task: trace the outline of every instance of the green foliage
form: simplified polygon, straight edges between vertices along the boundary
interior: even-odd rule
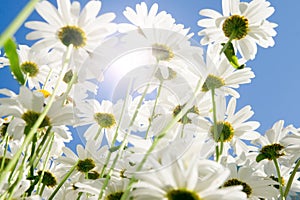
[[[18,55],[17,53],[16,46],[15,42],[11,39],[9,39],[5,42],[4,47],[4,49],[7,57],[8,57],[10,64],[10,69],[12,73],[16,78],[21,85],[23,85],[25,84],[25,80],[20,68]]]
[[[226,43],[228,44],[222,43],[222,45],[225,49],[224,48],[224,53],[226,57],[232,66],[237,69],[242,69],[246,66],[244,65],[245,64],[241,65],[238,63],[238,59],[236,55],[235,54],[234,48],[232,43],[230,42]]]

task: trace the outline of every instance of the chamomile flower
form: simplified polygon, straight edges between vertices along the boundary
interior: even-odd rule
[[[260,163],[260,168],[263,174],[269,177],[273,180],[277,182],[277,183],[272,186],[278,189],[279,189],[279,181],[277,172],[275,167],[273,163],[271,162],[263,161]],[[283,189],[283,191],[285,191],[287,187],[287,184],[294,168],[294,164],[292,167],[287,167],[283,165],[280,165],[281,180],[281,184]],[[300,183],[299,176],[300,178],[300,173],[299,171],[295,173],[295,177],[294,177],[288,194],[289,194],[290,198],[292,196],[297,196],[297,192],[298,194],[300,191]]]
[[[213,50],[213,46],[209,45],[207,52],[207,54],[205,70],[203,70],[203,76],[205,80],[204,84],[202,87],[202,92],[208,92],[212,88],[214,88],[217,94],[224,95],[230,95],[236,98],[240,97],[239,93],[234,89],[238,88],[242,84],[250,83],[252,78],[256,77],[251,69],[252,68],[247,67],[237,70],[230,65],[227,60],[223,57],[220,59],[214,59],[215,57],[219,58]]]
[[[79,112],[78,113],[79,121],[76,126],[82,126],[87,125],[89,126],[84,133],[84,137],[89,141],[93,141],[97,143],[102,142],[104,134],[109,145],[113,145],[112,142],[115,135],[122,131],[121,129],[116,132],[118,126],[120,126],[119,121],[122,103],[120,100],[117,104],[114,104],[108,100],[104,100],[100,102],[94,99],[90,99],[78,105]],[[117,136],[117,140],[121,140],[121,138]]]
[[[156,166],[162,165],[158,170],[154,169],[146,173],[137,173],[136,177],[140,180],[134,186],[135,190],[132,191],[132,195],[137,199],[156,199],[163,200],[190,199],[194,200],[207,199],[246,199],[246,195],[241,191],[241,187],[221,188],[220,187],[229,175],[229,170],[224,168],[219,164],[209,160],[198,160],[195,156],[186,163],[181,159],[172,159],[169,154],[164,156]],[[164,165],[165,161],[169,164],[170,159],[175,161],[170,165]]]
[[[8,131],[15,138],[21,138],[34,124],[43,111],[45,102],[45,93],[37,91],[32,92],[27,87],[20,87],[20,92],[18,96],[10,98],[0,99],[0,109],[2,114],[7,115],[13,115],[14,117],[9,126]],[[64,127],[64,125],[70,125],[74,122],[73,111],[72,107],[63,104],[64,99],[60,98],[55,101],[48,112],[47,115],[42,122],[39,128],[41,129],[52,126],[52,131],[57,132],[63,139],[70,140],[71,136]]]
[[[183,25],[179,24],[175,24],[175,19],[169,14],[165,11],[158,12],[158,4],[154,3],[148,11],[148,8],[145,2],[140,3],[142,4],[137,4],[136,7],[136,11],[129,7],[126,7],[126,10],[123,12],[124,16],[133,24],[123,23],[119,24],[119,31],[122,32],[127,32],[132,31],[137,29],[141,30],[148,29],[163,29],[173,31],[180,29],[180,33],[184,35],[186,35],[189,31],[189,29],[183,29]],[[193,36],[193,34],[189,34],[189,38]]]
[[[108,150],[107,146],[102,146],[104,147],[99,148],[99,145],[94,143],[93,141],[87,141],[87,142],[84,148],[82,145],[77,145],[76,150],[77,150],[77,154],[76,154],[70,149],[66,147],[63,148],[63,150],[64,156],[60,156],[57,160],[57,163],[59,163],[57,170],[58,171],[66,173],[66,169],[69,169],[75,166],[75,171],[72,176],[72,182],[74,182],[83,179],[91,179],[93,180],[95,176],[100,176],[100,171],[106,156]]]
[[[208,18],[199,20],[198,25],[205,28],[198,33],[198,35],[203,36],[200,43],[204,45],[212,43],[218,44],[225,43],[230,40],[232,40],[233,45],[239,52],[245,60],[254,59],[257,52],[257,45],[267,48],[274,45],[273,37],[277,34],[274,29],[277,25],[268,21],[267,18],[273,14],[275,8],[270,7],[270,3],[265,0],[253,0],[249,2],[241,2],[238,0],[222,0],[223,14],[210,9],[204,9],[199,12],[199,14]]]
[[[299,140],[293,138],[293,135],[299,134],[297,129],[293,125],[289,125],[284,128],[284,120],[279,120],[273,125],[271,129],[267,130],[265,134],[254,141],[254,143],[260,145],[261,149],[257,158],[257,162],[266,159],[271,161],[278,158],[280,163],[288,167],[292,166],[298,157],[295,158],[295,155],[299,155]]]
[[[279,193],[277,189],[272,186],[277,183],[276,182],[269,178],[261,176],[256,174],[255,170],[247,166],[238,167],[237,165],[232,163],[233,164],[228,164],[228,168],[229,168],[231,172],[230,175],[223,185],[223,187],[234,186],[239,185],[243,186],[243,190],[242,191],[247,195],[247,199],[255,200],[259,200],[261,198],[268,198],[268,199],[277,197]]]
[[[212,139],[216,142],[221,142],[221,138],[223,138],[224,146],[226,154],[228,150],[232,147],[236,155],[239,155],[243,152],[248,152],[251,150],[258,150],[253,146],[246,145],[245,140],[251,141],[259,138],[260,134],[258,132],[254,131],[259,127],[260,123],[255,121],[247,121],[253,116],[254,112],[252,111],[250,106],[246,106],[240,110],[236,111],[236,98],[231,98],[226,107],[226,102],[225,97],[218,97],[216,103],[217,117],[216,115],[217,120],[216,125],[217,135],[215,135],[213,119],[211,115],[209,120],[200,124],[200,127],[203,128],[202,132],[208,133],[208,138]]]
[[[26,77],[27,78],[28,86],[31,89],[35,88],[36,89],[41,89],[41,85],[43,85],[47,83],[51,78],[51,74],[53,73],[49,65],[50,64],[54,62],[54,59],[53,62],[50,58],[50,57],[55,58],[56,56],[55,52],[47,53],[49,52],[43,51],[35,52],[31,50],[31,48],[26,45],[19,45],[18,56],[19,54],[20,67],[22,71]]]
[[[150,75],[155,74],[157,69],[161,75],[162,79],[169,79],[171,75],[170,69],[176,72],[182,70],[191,70],[188,68],[196,68],[190,61],[193,57],[193,56],[199,52],[203,52],[202,48],[192,46],[187,34],[181,34],[182,28],[179,27],[173,30],[159,29],[141,29],[134,31],[129,32],[121,38],[124,43],[130,50],[135,49],[140,49],[147,50],[147,54],[151,59],[148,66],[153,66],[152,73],[150,70]]]
[[[116,25],[110,22],[115,18],[115,13],[108,13],[98,16],[97,17],[102,5],[100,1],[89,1],[80,12],[80,5],[78,1],[70,2],[70,0],[57,0],[58,8],[55,8],[49,1],[43,1],[37,4],[36,11],[44,18],[46,22],[36,21],[27,22],[25,26],[34,30],[26,36],[27,39],[32,40],[40,40],[34,44],[32,48],[36,50],[46,49],[49,50],[53,48],[63,51],[71,44],[74,46],[73,57],[76,63],[82,64],[82,62],[105,38],[116,31]]]
[[[140,3],[142,4],[136,4],[136,11],[129,7],[126,7],[125,11],[123,12],[124,16],[133,24],[122,23],[124,24],[119,24],[119,31],[121,32],[125,32],[137,29],[138,27],[143,28],[162,28],[168,26],[169,26],[175,23],[175,19],[173,19],[171,15],[166,13],[165,11],[159,12],[158,11],[158,4],[153,4],[149,10],[149,12],[145,2]]]
[[[105,189],[102,197],[101,200],[111,200],[120,199],[122,196],[128,185],[129,181],[128,179],[122,179],[111,179]],[[84,193],[89,194],[89,199],[98,199],[101,190],[100,190],[102,185],[105,180],[106,179],[102,179],[91,182],[83,183],[79,182],[74,185],[78,188],[77,190]]]
[[[185,95],[181,96],[177,96],[177,95],[165,89],[163,89],[160,97],[158,100],[158,108],[155,114],[156,116],[154,120],[153,119],[152,130],[153,134],[159,134],[167,124],[171,122],[183,109],[187,109],[187,111],[168,132],[166,136],[170,139],[173,138],[173,139],[183,137],[186,135],[197,136],[198,124],[198,120],[203,118],[208,115],[210,110],[212,106],[210,102],[210,99],[206,97],[204,93],[194,100],[192,104],[190,105],[189,101],[192,96],[192,91],[186,90]],[[186,104],[190,106],[189,108],[185,108]]]
[[[21,180],[17,182],[15,183],[17,183],[12,191],[9,192],[13,193],[12,198],[15,199],[21,199],[24,193],[29,189],[30,185],[30,181],[26,179],[26,175],[24,174],[21,178],[20,176]],[[2,182],[0,186],[0,189],[1,197],[5,199],[10,197],[9,194],[11,193],[7,192],[12,189],[11,184],[9,184],[9,177],[5,178],[6,181]]]

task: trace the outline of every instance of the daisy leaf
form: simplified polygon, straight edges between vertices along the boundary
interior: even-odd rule
[[[16,46],[15,42],[11,39],[9,39],[5,42],[4,47],[4,49],[7,57],[8,57],[10,64],[10,69],[13,74],[21,85],[24,85],[25,81],[24,77],[21,71],[21,69],[19,63],[19,58],[17,53]]]
[[[235,54],[234,48],[232,43],[230,42],[226,43],[228,44],[223,43],[220,45],[222,45],[224,49],[225,47],[224,51],[223,51],[226,57],[232,66],[237,69],[242,69],[246,66],[244,65],[245,64],[241,65],[238,63],[238,59],[236,55]]]

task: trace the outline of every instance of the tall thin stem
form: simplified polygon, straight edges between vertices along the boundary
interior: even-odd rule
[[[234,31],[233,31],[229,38],[227,42],[223,47],[220,52],[221,55],[224,51],[225,53],[225,49],[226,50],[228,46],[231,42],[236,36],[236,32]]]
[[[215,88],[211,88],[212,103],[213,107],[213,137],[216,143],[216,159],[217,163],[219,161],[220,153],[221,152],[222,152],[223,145],[221,143],[221,150],[219,147],[218,143],[220,136],[218,132],[217,121],[217,113],[216,109],[215,94]]]
[[[50,141],[50,144],[49,149],[47,155],[45,159],[45,162],[43,164],[42,172],[39,178],[38,184],[37,187],[37,193],[39,193],[42,197],[43,189],[45,185],[43,184],[41,191],[40,188],[40,184],[42,183],[44,176],[45,169],[47,164],[48,164],[50,155],[54,140],[54,133],[52,133]]]
[[[132,81],[130,81],[130,83],[128,87],[126,95],[122,108],[121,113],[119,119],[119,121],[114,134],[114,137],[110,145],[113,146],[114,146],[118,136],[118,132],[121,124],[125,109],[129,94],[132,83]],[[112,152],[110,151],[109,151],[105,161],[105,164],[104,164],[100,173],[100,177],[103,177],[104,173],[109,162],[111,157]]]
[[[290,176],[284,192],[284,197],[287,198],[288,194],[293,182],[295,176],[297,172],[300,165],[300,160],[299,158]]]
[[[65,182],[71,175],[75,170],[77,166],[78,162],[77,161],[74,165],[64,177],[56,188],[53,192],[48,199],[48,200],[52,200],[61,187]]]
[[[200,80],[199,80],[196,87],[192,97],[191,98],[183,108],[167,125],[154,139],[153,143],[152,144],[144,156],[142,160],[138,166],[136,170],[136,172],[139,172],[142,168],[143,166],[150,154],[155,148],[158,143],[165,135],[178,121],[178,120],[182,118],[191,106],[192,102],[194,101],[197,96],[197,95],[201,85],[202,88],[203,82]],[[127,187],[122,196],[121,200],[127,200],[128,197],[133,184],[136,182],[136,179],[134,175],[133,175]]]
[[[4,179],[4,178],[9,171],[15,166],[25,147],[27,147],[32,140],[34,135],[43,121],[51,107],[55,100],[56,94],[58,90],[58,88],[64,76],[64,72],[68,65],[70,60],[71,54],[73,48],[73,44],[69,45],[66,52],[66,56],[64,61],[62,69],[57,82],[53,91],[53,93],[50,98],[49,101],[37,120],[30,130],[19,149],[15,154],[14,156],[7,166],[3,171],[1,174],[0,178],[0,182],[1,184]]]
[[[283,200],[285,199],[282,186],[282,179],[280,169],[278,162],[276,158],[273,158],[273,160],[276,170],[278,178],[279,185],[280,195],[280,199]]]
[[[153,119],[155,115],[155,112],[158,101],[158,99],[160,95],[163,83],[163,81],[161,81],[158,89],[156,97],[152,111],[152,113],[149,119],[149,124],[145,135],[145,139],[147,139],[152,123]]]
[[[4,167],[5,162],[6,158],[6,155],[8,147],[9,137],[7,132],[6,132],[4,137],[5,143],[5,144],[4,148],[5,146],[4,150],[1,163],[0,164],[0,170],[1,172]]]
[[[2,47],[5,42],[12,36],[15,34],[15,33],[28,17],[32,12],[33,11],[35,6],[39,1],[40,0],[32,0],[28,2],[28,3],[18,15],[9,26],[1,35],[0,40],[0,47]]]

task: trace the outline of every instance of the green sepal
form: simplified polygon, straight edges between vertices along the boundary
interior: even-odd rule
[[[12,73],[16,78],[18,82],[22,85],[26,84],[25,83],[25,80],[23,75],[21,71],[21,69],[19,63],[19,58],[17,52],[17,48],[15,43],[12,39],[8,39],[5,43],[4,45],[4,49],[7,57],[9,59],[10,65],[10,69]]]
[[[227,45],[223,52],[224,52],[225,55],[229,62],[234,68],[239,69],[243,69],[245,66],[245,64],[241,65],[239,64],[237,56],[235,54],[234,48],[232,43],[230,42],[226,43],[228,44],[223,43],[221,44],[224,48],[225,45]]]
[[[268,158],[263,154],[259,154],[256,158],[256,162],[258,163],[263,160]]]

